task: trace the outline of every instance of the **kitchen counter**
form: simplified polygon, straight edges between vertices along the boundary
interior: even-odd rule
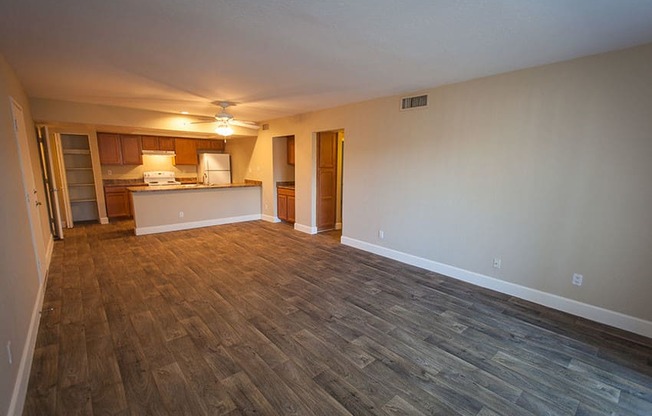
[[[222,185],[210,185],[196,184],[153,186],[139,186],[126,188],[131,192],[133,203],[133,209],[136,235],[140,235],[174,231],[246,221],[258,220],[262,218],[262,208],[261,183],[247,180],[246,183]]]
[[[127,189],[132,192],[150,192],[173,191],[187,191],[192,190],[215,189],[240,188],[245,187],[260,187],[260,184],[254,183],[223,184],[208,185],[193,183],[189,183],[187,184],[171,185],[149,186],[145,187],[137,186],[128,187]]]
[[[277,188],[282,189],[295,190],[295,182],[293,181],[289,181],[285,182],[277,182],[276,185]]]

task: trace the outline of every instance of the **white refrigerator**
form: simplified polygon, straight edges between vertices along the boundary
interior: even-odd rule
[[[210,185],[229,184],[231,183],[231,174],[230,155],[221,153],[201,153],[200,155],[198,169],[198,178],[202,183]]]

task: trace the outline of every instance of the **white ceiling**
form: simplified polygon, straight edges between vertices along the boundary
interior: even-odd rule
[[[210,102],[226,99],[240,104],[230,111],[239,118],[259,121],[384,96],[415,91],[435,86],[631,46],[652,41],[652,0],[185,0],[0,0],[0,52],[15,69],[29,96],[166,111],[211,115],[218,111]]]

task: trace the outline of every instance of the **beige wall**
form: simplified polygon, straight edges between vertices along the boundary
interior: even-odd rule
[[[262,167],[258,177],[270,185],[271,171],[268,161],[272,137],[290,133],[296,136],[297,223],[308,228],[314,226],[314,132],[344,128],[347,140],[344,166],[343,233],[346,237],[592,305],[646,320],[652,320],[652,310],[649,306],[652,237],[652,81],[652,44],[639,47],[495,76],[429,90],[429,108],[402,112],[398,110],[400,97],[391,97],[268,122],[271,129],[260,133],[251,165]],[[580,288],[571,285],[573,272],[584,274],[584,285]],[[502,269],[491,268],[494,256],[502,259]],[[264,187],[264,201],[272,202],[270,186]],[[377,239],[380,228],[385,232],[385,240]]]
[[[27,209],[25,204],[19,153],[12,125],[10,97],[14,98],[23,109],[28,137],[30,144],[30,157],[34,170],[38,197],[42,197],[44,192],[39,167],[38,151],[29,103],[17,77],[0,54],[0,138],[2,142],[2,150],[0,154],[0,165],[3,169],[3,175],[7,180],[0,181],[0,193],[2,200],[0,207],[0,255],[2,259],[0,265],[0,414],[6,414],[9,408],[12,394],[17,386],[21,356],[28,347],[28,333],[33,312],[38,301],[39,285],[36,258],[32,243]],[[42,207],[41,223],[43,231],[41,235],[36,235],[36,244],[46,248],[51,237],[44,204]],[[13,354],[13,364],[8,364],[6,344],[11,341]],[[46,257],[39,260],[45,265]]]
[[[263,216],[274,218],[275,199],[272,137],[295,135],[296,229],[311,232],[315,225],[315,132],[345,129],[346,139],[343,188],[343,236],[551,294],[651,321],[652,309],[647,306],[647,294],[651,292],[649,248],[652,244],[651,189],[647,183],[651,170],[652,93],[649,78],[652,67],[652,44],[636,48],[430,89],[430,107],[401,113],[397,96],[271,121],[269,130],[260,131],[256,141],[248,144],[251,155],[246,177],[263,181]],[[35,116],[41,120],[127,126],[135,133],[142,129],[179,130],[180,117],[151,112],[32,99]],[[581,289],[570,285],[573,272],[584,274],[585,282]],[[502,269],[491,268],[493,257],[502,258]],[[377,239],[380,228],[385,232],[385,240]]]

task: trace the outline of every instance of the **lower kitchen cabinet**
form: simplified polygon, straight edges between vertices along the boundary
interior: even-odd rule
[[[290,188],[282,187],[277,187],[277,214],[278,218],[286,222],[295,223],[295,190]]]
[[[126,187],[118,186],[105,186],[105,197],[107,212],[107,216],[110,218],[125,217],[132,217],[132,212],[131,205],[130,194]]]

